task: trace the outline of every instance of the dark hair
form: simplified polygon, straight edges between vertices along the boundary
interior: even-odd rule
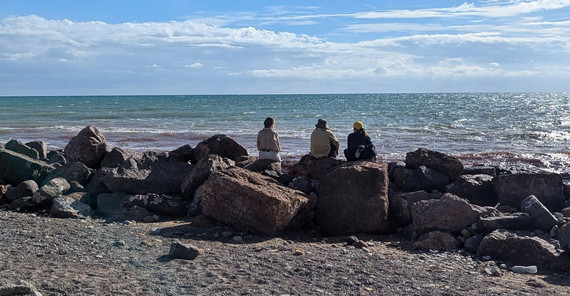
[[[272,117],[267,117],[264,122],[264,125],[266,128],[271,127],[274,125],[275,121],[276,120]]]

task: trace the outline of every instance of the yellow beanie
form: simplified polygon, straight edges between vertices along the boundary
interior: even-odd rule
[[[363,127],[363,122],[361,121],[356,121],[353,126],[355,128],[353,129],[359,130],[363,129],[364,125]]]

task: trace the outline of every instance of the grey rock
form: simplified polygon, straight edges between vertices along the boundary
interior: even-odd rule
[[[93,212],[90,206],[74,199],[73,198],[64,196],[64,197],[55,198],[53,201],[53,204],[50,210],[50,214],[54,217],[63,218],[84,218],[92,215]]]
[[[518,230],[527,229],[531,223],[531,219],[529,215],[525,213],[514,213],[509,215],[490,217],[483,217],[478,221],[476,223],[477,230],[478,230],[484,233],[489,233],[497,229],[505,229]]]
[[[12,188],[6,192],[6,197],[10,202],[15,201],[15,200],[25,196],[31,196],[36,192],[37,192],[39,188],[37,183],[32,180],[28,180],[23,182]]]
[[[48,152],[46,144],[42,141],[33,141],[25,144],[27,146],[37,151],[40,159],[47,159],[47,154]]]
[[[521,210],[529,214],[532,219],[534,225],[539,229],[543,231],[551,231],[549,230],[559,222],[551,213],[534,195],[530,195],[524,199],[521,203]]]
[[[189,200],[193,200],[196,189],[204,183],[211,174],[221,170],[224,170],[230,167],[236,165],[234,161],[230,159],[222,157],[218,155],[212,154],[199,160],[196,164],[191,167],[190,171],[183,179],[180,185],[180,190],[183,197]]]
[[[0,178],[11,184],[17,184],[29,180],[33,180],[40,185],[54,168],[46,163],[40,160],[30,158],[22,154],[20,154],[10,150],[0,148]]]
[[[204,251],[193,245],[189,244],[184,244],[179,242],[175,242],[171,244],[169,253],[169,257],[173,259],[179,259],[192,260],[196,259],[199,255],[203,253]]]
[[[470,201],[471,203],[483,206],[493,206],[497,204],[497,198],[493,186],[493,176],[481,174],[479,175],[461,175],[452,183],[446,187],[446,191],[453,194],[466,199]]]
[[[10,140],[10,141],[6,143],[5,148],[6,149],[13,151],[17,153],[25,155],[33,159],[39,159],[39,152],[36,150],[32,148],[17,140]]]

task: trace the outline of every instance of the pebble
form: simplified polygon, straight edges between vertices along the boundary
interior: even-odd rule
[[[225,231],[221,233],[222,237],[226,238],[230,238],[229,237],[233,236],[233,232],[231,231]]]
[[[305,254],[303,250],[299,248],[298,248],[294,250],[294,255],[297,256],[301,256]]]
[[[481,259],[484,261],[488,261],[491,260],[491,256],[487,255],[484,256],[483,255]]]
[[[504,264],[500,264],[499,268],[504,269],[502,270],[507,270],[508,269],[507,265],[503,263]]]
[[[244,239],[240,236],[234,236],[232,239],[233,241],[238,242],[242,242],[243,240]]]
[[[537,271],[537,266],[531,265],[533,266],[513,266],[511,269],[512,272],[522,274],[528,273],[529,274],[536,274],[538,270]]]
[[[359,241],[354,242],[353,245],[354,247],[359,248],[364,248],[368,247],[368,244],[366,242],[362,241],[359,240]]]

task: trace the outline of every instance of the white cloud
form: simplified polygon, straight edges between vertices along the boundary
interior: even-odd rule
[[[200,68],[204,67],[204,65],[200,63],[194,63],[192,64],[184,66],[187,68]]]
[[[499,5],[479,6],[472,4],[464,3],[456,7],[410,10],[397,10],[359,13],[354,16],[357,18],[366,18],[370,19],[389,18],[435,18],[458,17],[472,16],[487,17],[509,17],[527,14],[540,11],[558,9],[570,7],[570,0],[539,0],[537,1],[513,1],[506,4]]]

